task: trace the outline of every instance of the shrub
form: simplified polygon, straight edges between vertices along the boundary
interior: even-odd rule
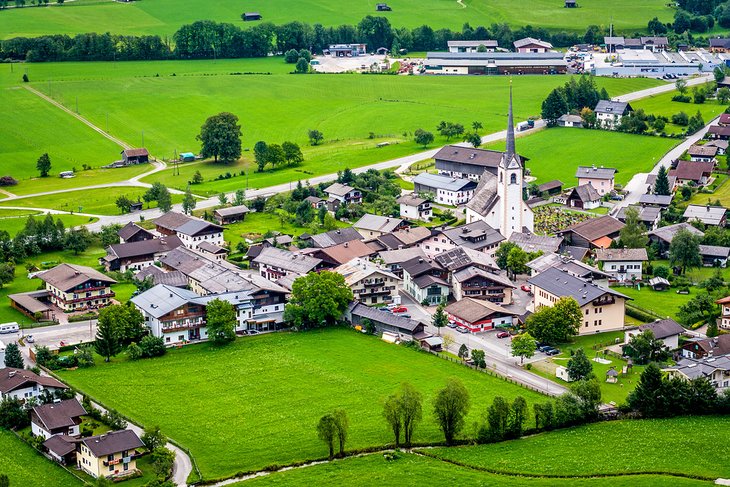
[[[679,94],[681,95],[676,95],[672,98],[672,102],[673,101],[684,103],[690,103],[692,100],[690,96],[686,95],[683,95]]]
[[[145,358],[160,356],[164,355],[166,352],[166,348],[164,342],[162,338],[158,338],[151,335],[146,335],[140,342],[139,347],[141,350],[141,356]]]
[[[679,113],[672,115],[671,119],[674,124],[682,126],[686,126],[689,122],[689,118],[687,114],[683,112],[679,112]],[[687,103],[688,101],[689,103],[689,97],[687,97],[688,99]]]
[[[132,342],[127,348],[127,355],[129,356],[130,360],[137,360],[141,358],[143,353],[141,347],[134,342]]]
[[[13,186],[18,184],[17,180],[10,176],[3,176],[1,177],[0,178],[0,186]]]

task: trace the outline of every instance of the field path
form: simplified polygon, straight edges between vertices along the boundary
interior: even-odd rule
[[[104,137],[122,147],[125,149],[132,149],[131,145],[115,137],[98,127],[81,115],[74,112],[50,97],[30,86],[25,85],[24,88],[47,102],[52,104],[72,116],[92,129]]]

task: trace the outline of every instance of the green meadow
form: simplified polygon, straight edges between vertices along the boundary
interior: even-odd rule
[[[338,407],[346,411],[351,421],[347,448],[361,448],[389,444],[392,440],[381,414],[383,402],[404,381],[411,382],[423,395],[423,419],[414,436],[415,442],[430,442],[443,440],[432,417],[432,399],[449,377],[459,377],[470,392],[472,405],[466,424],[477,422],[494,396],[501,395],[511,400],[521,394],[530,404],[548,399],[544,396],[462,366],[346,329],[328,329],[310,332],[269,334],[243,338],[226,347],[213,347],[206,343],[171,351],[162,358],[133,362],[99,363],[95,368],[61,372],[63,379],[110,407],[145,425],[158,424],[165,433],[191,450],[205,479],[231,476],[240,471],[260,469],[272,464],[284,464],[326,456],[326,448],[317,438],[315,425],[322,415]],[[109,381],[122,376],[126,378],[111,389]]]
[[[13,433],[0,429],[0,473],[7,475],[11,486],[75,487],[81,486],[82,482],[48,459],[18,438]]]
[[[621,0],[606,2],[599,0],[581,0],[577,9],[565,9],[563,1],[549,0],[492,0],[488,2],[477,0],[466,0],[462,2],[437,0],[390,0],[391,12],[375,12],[374,3],[362,0],[349,1],[345,7],[335,0],[312,0],[304,2],[293,0],[251,0],[243,4],[235,0],[198,1],[192,0],[162,0],[133,2],[128,4],[107,0],[77,0],[59,7],[9,9],[0,15],[0,38],[49,34],[72,34],[84,32],[110,32],[120,34],[146,34],[171,35],[182,25],[205,19],[244,25],[240,16],[245,11],[256,11],[261,13],[264,19],[278,24],[295,20],[326,25],[355,24],[367,15],[382,15],[387,17],[393,26],[415,27],[426,24],[435,29],[442,28],[460,29],[466,21],[474,26],[505,22],[514,27],[535,25],[554,30],[565,30],[583,33],[588,25],[594,24],[606,26],[613,20],[615,28],[625,34],[646,30],[647,22],[655,16],[664,22],[672,21],[673,11],[664,0],[647,0],[640,2]]]
[[[716,99],[708,99],[704,104],[684,103],[672,101],[672,98],[678,94],[676,91],[666,93],[652,96],[635,101],[630,103],[635,110],[642,109],[648,114],[659,115],[665,116],[671,121],[672,115],[682,112],[686,113],[690,117],[695,115],[699,110],[706,124],[713,119],[723,113],[727,106],[720,104]],[[669,122],[664,130],[668,133],[682,133],[686,131],[686,127],[678,126]],[[692,89],[688,88],[687,95],[692,96]]]

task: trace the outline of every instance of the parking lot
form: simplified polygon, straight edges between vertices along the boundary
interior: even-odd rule
[[[312,69],[317,72],[328,73],[339,73],[351,71],[360,71],[369,70],[373,64],[380,64],[385,62],[385,55],[371,55],[351,57],[338,57],[321,55],[313,57],[313,61],[319,64],[312,64]]]

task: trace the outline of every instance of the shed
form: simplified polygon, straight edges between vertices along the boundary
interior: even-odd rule
[[[262,19],[262,15],[260,13],[256,12],[247,12],[243,14],[243,21],[255,21],[260,20]]]
[[[606,373],[606,382],[611,383],[616,383],[617,381],[618,375],[619,375],[617,370],[616,369],[612,367]]]
[[[565,8],[575,8],[578,6],[576,0],[565,0]]]
[[[183,162],[191,162],[195,160],[195,154],[191,152],[182,152],[184,153],[180,153],[179,159]]]
[[[121,152],[123,165],[131,165],[149,162],[149,154],[146,148],[137,148],[135,149],[126,149]]]
[[[422,348],[431,351],[438,352],[442,351],[443,339],[440,337],[436,337],[432,336],[430,337],[424,338],[420,340],[420,344]]]
[[[250,210],[246,205],[240,205],[236,206],[216,209],[214,213],[214,217],[218,224],[223,225],[244,220],[245,216]]]
[[[649,285],[656,291],[664,291],[670,288],[670,283],[667,279],[660,277],[654,277],[649,280]]]

